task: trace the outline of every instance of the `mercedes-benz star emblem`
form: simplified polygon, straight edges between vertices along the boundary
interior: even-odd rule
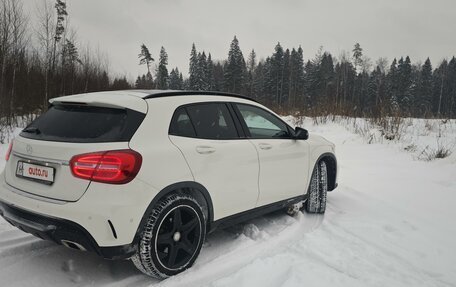
[[[28,154],[32,154],[33,153],[33,149],[32,146],[28,145],[26,146],[26,150]]]

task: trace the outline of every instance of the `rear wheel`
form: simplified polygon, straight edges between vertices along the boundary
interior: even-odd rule
[[[192,266],[200,251],[205,238],[206,231],[204,218],[201,206],[191,197],[187,195],[170,195],[158,203],[153,210],[140,236],[140,240],[136,254],[132,258],[133,263],[140,271],[150,276],[163,279],[181,272]]]
[[[327,195],[328,187],[328,180],[327,167],[326,162],[322,160],[316,164],[312,176],[309,188],[308,194],[308,198],[306,202],[305,207],[306,211],[310,213],[324,213],[326,208]]]

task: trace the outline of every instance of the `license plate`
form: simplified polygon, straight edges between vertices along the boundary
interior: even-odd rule
[[[27,179],[38,181],[48,184],[52,184],[54,181],[54,175],[55,171],[54,168],[41,165],[33,164],[25,162],[19,161],[17,167],[16,172],[16,176],[21,177]]]

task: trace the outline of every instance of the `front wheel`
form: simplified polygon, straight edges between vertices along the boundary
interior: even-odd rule
[[[310,213],[324,213],[326,208],[327,195],[328,187],[328,182],[327,167],[325,161],[322,160],[316,164],[312,176],[309,188],[307,200],[305,206],[306,211]]]
[[[201,207],[195,199],[187,195],[177,195],[173,194],[160,201],[153,209],[144,228],[140,235],[140,239],[137,252],[132,258],[133,263],[142,272],[148,275],[156,278],[163,279],[177,274],[192,266],[200,251],[205,238],[206,230],[204,217]]]

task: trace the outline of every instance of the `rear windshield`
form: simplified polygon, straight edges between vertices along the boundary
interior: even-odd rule
[[[129,109],[119,109],[78,105],[56,105],[50,107],[48,111],[39,117],[23,130],[20,135],[26,138],[49,141],[88,143],[129,141],[141,123],[145,116],[145,114]]]

